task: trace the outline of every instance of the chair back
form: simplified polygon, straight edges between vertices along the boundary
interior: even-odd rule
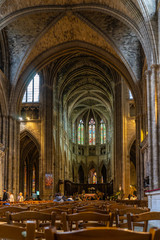
[[[115,212],[116,223],[116,227],[128,228],[127,218],[127,214],[129,213],[134,214],[138,214],[146,212],[147,212],[151,211],[147,208],[146,209],[140,208],[135,208],[131,207],[133,208],[119,209],[118,211],[118,208]],[[143,226],[144,226],[144,224],[140,225]]]
[[[31,221],[26,223],[26,228],[23,228],[18,226],[14,226],[6,224],[1,224],[0,227],[0,239],[4,239],[23,240],[34,240],[35,238],[35,223]]]
[[[113,223],[113,217],[114,217],[112,213],[108,214],[103,214],[92,212],[82,212],[80,213],[69,214],[67,215],[66,213],[62,213],[62,219],[63,223],[64,231],[72,231],[73,225],[72,223],[75,222],[76,224],[76,229],[77,231],[80,227],[82,228],[83,226],[83,228],[92,226],[93,227],[103,226],[107,226],[111,227]]]
[[[135,232],[127,230],[122,229],[110,228],[100,228],[88,229],[84,229],[76,231],[70,232],[57,232],[54,230],[56,229],[50,228],[46,229],[45,234],[46,240],[88,240],[90,239],[95,240],[99,239],[97,240],[158,240],[160,237],[160,229],[156,230],[155,229],[151,229],[150,233],[139,232]]]
[[[148,225],[148,221],[153,220],[160,220],[160,212],[147,212],[145,213],[138,214],[132,215],[131,213],[127,214],[128,228],[128,229],[133,230],[134,226],[134,224],[140,222],[144,222],[144,226],[143,231],[146,232],[147,232]]]

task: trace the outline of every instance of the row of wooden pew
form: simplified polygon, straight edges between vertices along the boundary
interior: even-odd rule
[[[43,239],[50,240],[54,239],[73,240],[71,239],[81,240],[90,239],[95,240],[99,239],[101,240],[108,239],[106,240],[115,239],[127,239],[156,240],[160,239],[160,229],[152,229],[147,233],[149,220],[160,220],[160,213],[156,212],[150,212],[148,208],[141,208],[109,201],[86,201],[84,202],[67,202],[61,203],[49,202],[45,202],[37,204],[31,204],[8,206],[0,207],[0,221],[4,223],[0,225],[0,238],[10,239],[23,239],[27,240],[38,239]],[[138,226],[144,232],[135,232],[133,228]],[[14,234],[6,235],[11,232],[17,234],[16,238]]]

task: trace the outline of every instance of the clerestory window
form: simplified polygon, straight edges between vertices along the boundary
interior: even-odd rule
[[[40,79],[38,74],[36,74],[33,78],[28,85],[23,97],[22,102],[22,103],[26,103],[39,102],[40,88]]]

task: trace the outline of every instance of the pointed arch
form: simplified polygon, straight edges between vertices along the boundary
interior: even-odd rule
[[[78,176],[79,180],[78,178],[79,182],[80,183],[84,183],[84,170],[82,165],[80,165],[78,171]]]
[[[30,198],[37,191],[39,191],[39,162],[40,150],[40,146],[38,142],[33,135],[29,132],[25,130],[20,135],[20,156],[19,177],[20,175],[19,182],[20,192],[23,192],[25,198]]]
[[[40,150],[40,144],[37,138],[27,129],[26,131],[26,129],[20,132],[20,140],[21,140],[26,136],[27,136],[33,141],[36,146],[37,146],[38,150]]]

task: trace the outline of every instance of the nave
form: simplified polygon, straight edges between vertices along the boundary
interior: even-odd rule
[[[155,226],[159,228],[160,200],[160,47],[160,0],[31,0],[0,0],[0,201],[0,235],[2,239],[66,239],[112,239],[159,240],[159,229],[151,229]]]

